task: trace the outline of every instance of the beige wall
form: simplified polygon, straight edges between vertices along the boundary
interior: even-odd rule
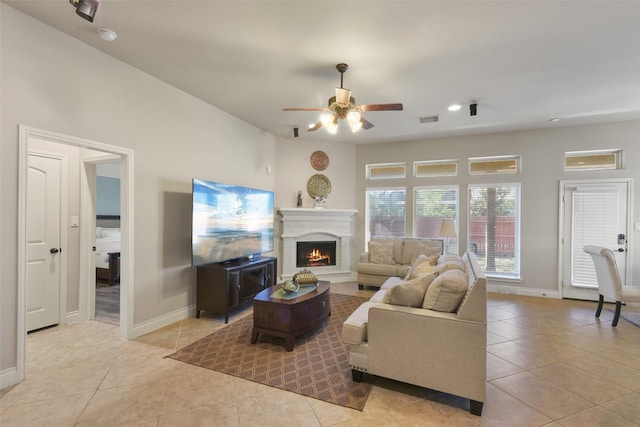
[[[547,290],[558,290],[559,181],[564,180],[619,178],[640,178],[640,145],[637,140],[640,133],[640,120],[616,123],[576,127],[561,127],[554,129],[505,133],[477,136],[442,138],[425,141],[358,146],[356,164],[356,181],[357,207],[364,222],[365,199],[364,194],[366,188],[379,186],[378,182],[372,184],[365,181],[364,171],[367,163],[407,162],[409,176],[413,160],[460,159],[459,176],[442,178],[395,180],[389,184],[407,187],[406,207],[414,206],[411,196],[411,186],[450,184],[460,186],[460,232],[459,247],[462,252],[466,247],[466,233],[467,185],[471,183],[521,182],[521,284],[492,282],[506,291],[540,296]],[[624,168],[620,170],[604,171],[564,172],[564,152],[591,149],[624,149]],[[522,155],[522,174],[516,175],[469,176],[467,158],[499,155]],[[634,231],[632,223],[629,228],[629,238],[632,256],[640,254],[640,232]],[[633,196],[635,216],[631,222],[640,222],[640,187],[635,183]],[[635,283],[640,282],[640,262],[634,262],[632,274]],[[360,228],[357,239],[360,250],[364,248],[365,241],[364,228]],[[409,208],[406,223],[411,224],[413,219]]]
[[[191,179],[195,177],[273,190],[275,186],[275,174],[266,174],[266,166],[275,164],[275,138],[150,76],[116,60],[5,5],[0,3],[0,47],[2,54],[0,67],[1,155],[0,231],[2,244],[0,295],[0,374],[16,366],[17,324],[18,124],[130,149],[134,151],[134,221],[135,239],[134,262],[134,324],[139,325],[184,309],[195,302],[194,272],[190,265],[190,203]]]
[[[275,204],[276,208],[296,207],[297,193],[300,189],[303,193],[303,208],[313,208],[313,201],[307,192],[307,180],[315,174],[323,174],[331,181],[332,189],[325,206],[334,209],[354,209],[356,201],[356,196],[354,184],[356,172],[354,168],[356,149],[354,145],[341,142],[321,143],[305,141],[303,131],[300,138],[278,139],[276,146],[276,185]],[[319,150],[325,152],[329,159],[329,166],[324,171],[317,171],[311,166],[310,159],[312,153]],[[281,258],[280,245],[281,224],[279,216],[276,216],[276,227],[275,231],[277,255]],[[356,256],[355,247],[351,251],[353,264]],[[355,221],[354,228],[359,226],[359,221]],[[281,269],[281,264],[278,268],[280,275]]]

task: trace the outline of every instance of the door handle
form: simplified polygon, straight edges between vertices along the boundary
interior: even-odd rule
[[[57,248],[51,248],[50,251],[50,253],[55,254],[59,252],[59,249]]]
[[[619,252],[623,252],[626,250],[623,248],[618,248],[617,251]]]

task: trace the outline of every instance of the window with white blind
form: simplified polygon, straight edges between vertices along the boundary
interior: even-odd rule
[[[406,190],[403,188],[386,188],[382,189],[366,189],[366,229],[367,241],[377,237],[404,237],[405,233],[405,202]]]
[[[618,217],[619,204],[618,193],[605,188],[601,190],[595,189],[580,189],[573,192],[573,198],[572,202],[573,210],[572,237],[572,275],[571,282],[573,286],[597,288],[597,279],[592,259],[590,255],[584,252],[584,245],[606,245],[612,243],[612,237],[616,235],[622,227],[618,222],[610,219]]]
[[[488,276],[511,278],[520,278],[520,184],[469,185],[468,250],[473,251]]]
[[[458,252],[457,226],[458,210],[458,186],[439,186],[437,187],[418,187],[414,188],[414,234],[416,237],[437,238],[442,238],[445,242],[445,252]],[[447,224],[447,220],[454,222]]]

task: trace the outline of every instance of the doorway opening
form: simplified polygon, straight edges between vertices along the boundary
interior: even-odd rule
[[[78,320],[82,321],[90,319],[95,308],[91,303],[95,298],[95,258],[93,251],[96,229],[95,194],[95,163],[104,162],[104,157],[119,159],[121,170],[120,196],[121,208],[120,307],[120,336],[125,339],[133,337],[133,272],[132,268],[133,240],[132,218],[133,214],[133,150],[28,127],[20,125],[19,130],[19,167],[18,234],[18,276],[17,375],[20,381],[24,379],[27,325],[27,216],[29,205],[27,195],[28,169],[28,154],[31,146],[35,146],[37,140],[60,145],[61,151],[76,148],[81,152],[79,188],[77,196],[81,200],[78,218],[60,218],[62,234],[69,234],[67,224],[76,224],[79,229],[79,277],[77,311],[67,309],[62,314],[61,323]],[[62,283],[61,293],[67,298],[66,283]],[[61,253],[66,255],[65,248],[61,246]],[[84,159],[93,156],[91,162]],[[89,177],[94,176],[93,185]],[[75,298],[71,297],[71,301],[75,302]]]
[[[582,250],[585,245],[595,245],[609,248],[614,252],[622,283],[630,282],[631,267],[627,241],[628,229],[631,222],[630,209],[630,189],[633,179],[604,179],[600,180],[560,181],[560,226],[559,241],[559,291],[563,298],[598,301],[598,291],[596,273],[590,256]]]

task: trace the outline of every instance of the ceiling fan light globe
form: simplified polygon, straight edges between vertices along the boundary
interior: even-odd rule
[[[351,111],[347,114],[347,118],[351,126],[354,124],[360,123],[361,117],[360,113],[356,111]]]
[[[356,133],[358,131],[362,128],[362,124],[359,120],[357,123],[349,122],[349,123],[352,133]]]
[[[322,121],[323,126],[328,127],[332,125],[334,121],[334,118],[332,114],[326,113],[328,114],[322,114],[320,118],[321,123]]]
[[[338,125],[332,122],[329,125],[325,126],[326,129],[328,133],[333,135],[337,134],[338,126]]]

